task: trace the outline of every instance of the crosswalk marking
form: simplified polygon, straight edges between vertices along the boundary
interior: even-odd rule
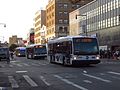
[[[120,73],[109,71],[111,72],[107,72],[111,74],[120,75]]]
[[[25,79],[31,86],[35,87],[39,86],[27,75],[23,75],[23,76]]]
[[[27,67],[32,66],[38,66],[43,65],[47,65],[47,63],[32,63],[28,64],[26,63],[22,63],[18,64],[20,63],[10,62],[12,63],[8,66],[12,67],[16,66],[20,67],[27,66]],[[1,67],[6,67],[3,65],[1,65]]]
[[[11,67],[13,67],[13,65],[8,65]]]
[[[11,64],[14,65],[15,65],[19,67],[23,67],[23,65],[14,63]]]
[[[41,65],[47,65],[49,63],[44,64],[46,63],[38,63]]]
[[[31,65],[38,66],[40,65],[33,63],[31,63],[31,64]]]
[[[88,89],[78,85],[68,80],[61,77],[62,76],[55,75],[53,76],[65,82],[66,83],[71,85],[82,90],[88,90]]]
[[[0,65],[1,67],[5,67],[5,65]]]
[[[27,66],[31,66],[29,64],[23,63],[23,65]]]
[[[83,80],[83,82],[88,83],[90,83],[91,85],[92,81],[87,80]]]
[[[14,76],[8,76],[8,78],[12,86],[12,88],[18,88],[19,86],[16,81],[13,77]]]
[[[16,73],[24,73],[28,71],[26,71],[16,71]]]
[[[48,86],[50,86],[50,82],[49,84],[43,76],[40,76],[41,80]]]
[[[112,81],[108,80],[98,77],[92,75],[86,74],[82,74],[88,77],[92,78],[105,82],[110,83]]]
[[[16,64],[17,66],[22,67],[22,65],[20,64]]]

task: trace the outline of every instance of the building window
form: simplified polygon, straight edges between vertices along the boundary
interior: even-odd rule
[[[59,8],[62,8],[64,6],[60,3],[58,4]]]
[[[64,8],[68,8],[68,4],[64,4]]]
[[[64,27],[64,31],[67,32],[68,30],[68,28],[66,27]]]
[[[62,32],[63,31],[63,27],[59,27],[59,31]]]
[[[78,4],[77,7],[78,8],[81,6]]]
[[[59,19],[59,23],[63,23],[63,20],[61,19]]]
[[[67,24],[68,22],[68,20],[64,20],[64,23]]]
[[[69,13],[66,11],[63,13],[66,15]]]
[[[60,16],[62,16],[62,12],[60,10],[59,15]]]

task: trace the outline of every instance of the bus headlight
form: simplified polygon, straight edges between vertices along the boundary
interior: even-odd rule
[[[100,56],[98,55],[97,54],[96,59],[100,59]]]
[[[20,54],[21,53],[17,54],[20,55]]]
[[[33,56],[38,56],[36,54]]]
[[[75,56],[73,56],[73,59],[76,60],[78,58]]]

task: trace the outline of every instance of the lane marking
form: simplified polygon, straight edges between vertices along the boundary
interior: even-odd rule
[[[16,71],[16,73],[24,73],[29,71]]]
[[[88,83],[90,83],[91,85],[92,81],[87,80],[83,80],[83,82]]]
[[[111,72],[107,72],[111,74],[120,75],[120,73],[109,71]]]
[[[14,88],[18,88],[19,86],[16,81],[13,77],[14,76],[8,76],[9,81],[11,84],[13,89]]]
[[[88,89],[78,85],[66,79],[65,79],[58,75],[55,75],[53,76],[61,80],[66,83],[71,85],[82,90],[88,90]]]
[[[43,76],[40,76],[41,80],[48,86],[50,86],[50,82],[49,84]]]
[[[39,86],[27,75],[23,75],[23,76],[25,79],[31,86],[35,87]]]
[[[82,74],[88,77],[96,79],[104,82],[109,83],[112,81],[108,80],[98,77],[92,75],[86,74]]]

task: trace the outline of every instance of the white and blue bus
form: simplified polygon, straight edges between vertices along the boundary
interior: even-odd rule
[[[19,57],[25,57],[26,55],[26,47],[17,47],[15,50],[15,55]]]
[[[26,47],[26,55],[27,59],[41,59],[41,58],[45,59],[47,57],[47,53],[46,46],[45,44],[33,44]]]
[[[88,36],[68,36],[66,37],[61,37],[56,39],[50,40],[48,41],[47,46],[48,50],[47,51],[47,57],[51,64],[52,63],[59,63],[65,65],[77,65],[75,64],[81,65],[85,65],[96,64],[100,63],[99,56],[99,47],[97,38]]]

